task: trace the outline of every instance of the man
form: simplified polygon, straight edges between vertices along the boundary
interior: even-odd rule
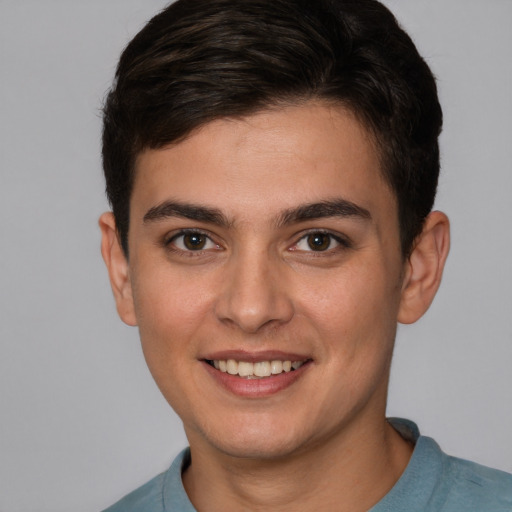
[[[442,115],[432,74],[390,12],[375,0],[180,0],[152,19],[124,50],[104,112],[103,159],[112,212],[101,216],[102,248],[121,320],[138,326],[147,363],[161,391],[183,421],[190,446],[174,462],[171,468],[113,506],[109,511],[317,510],[321,511],[512,510],[512,476],[443,454],[433,440],[421,436],[412,422],[385,419],[388,380],[397,323],[414,323],[428,308],[438,288],[449,247],[449,223],[443,212],[432,212],[439,170],[438,138]]]

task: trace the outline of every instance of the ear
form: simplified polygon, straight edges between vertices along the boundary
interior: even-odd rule
[[[120,243],[114,217],[112,212],[107,212],[102,214],[99,220],[99,224],[102,236],[101,245],[101,252],[108,271],[111,285],[116,303],[118,313],[123,322],[131,326],[137,325],[134,307],[133,297],[128,262]]]
[[[398,315],[398,322],[408,324],[415,322],[426,312],[434,298],[440,284],[445,263],[449,251],[450,237],[449,221],[445,213],[435,211],[430,213],[426,220],[422,231],[416,240],[413,250],[405,266],[405,274],[402,286],[401,300]]]

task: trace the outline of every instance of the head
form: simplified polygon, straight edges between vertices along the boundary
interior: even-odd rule
[[[270,2],[266,0],[179,0],[154,17],[129,44],[121,56],[114,85],[108,96],[104,110],[103,161],[108,194],[123,249],[127,256],[131,197],[135,175],[135,160],[144,149],[158,149],[183,140],[195,130],[214,120],[225,118],[240,118],[265,110],[317,100],[341,106],[351,111],[371,134],[378,148],[382,175],[396,196],[402,253],[407,258],[434,202],[439,172],[438,136],[441,130],[442,118],[434,77],[407,34],[402,30],[389,10],[375,0],[277,0]]]
[[[182,418],[192,447],[243,457],[273,458],[314,448],[351,430],[363,439],[384,420],[388,377],[397,322],[413,322],[426,311],[438,287],[447,250],[447,220],[432,209],[438,174],[438,145],[441,117],[434,79],[411,41],[384,7],[374,0],[179,0],[150,21],[122,53],[114,86],[106,102],[103,153],[107,187],[114,213],[102,216],[103,250],[121,318],[130,325],[138,325],[147,364],[165,397]]]

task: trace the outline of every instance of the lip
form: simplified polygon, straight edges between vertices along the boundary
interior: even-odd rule
[[[261,361],[281,360],[284,361],[288,360],[291,361],[306,361],[311,359],[310,356],[281,351],[269,350],[254,352],[250,352],[242,350],[225,350],[206,354],[206,355],[199,357],[203,360],[224,360],[233,359],[239,361],[251,362],[253,363]]]
[[[311,358],[307,358],[301,355],[273,351],[269,351],[254,353],[250,353],[242,351],[227,351],[225,352],[217,352],[208,356],[201,361],[204,368],[216,383],[231,394],[245,398],[262,398],[274,395],[286,389],[291,386],[305,375],[310,367],[312,362]],[[218,370],[213,367],[205,360],[234,359],[239,361],[254,362],[270,360],[277,360],[306,361],[303,365],[296,370],[258,379],[247,379],[232,375]]]

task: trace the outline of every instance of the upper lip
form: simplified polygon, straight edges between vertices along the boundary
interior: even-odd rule
[[[237,361],[252,362],[279,360],[282,361],[305,361],[311,359],[310,357],[302,354],[273,350],[256,351],[234,350],[223,350],[206,354],[205,356],[199,359],[208,360],[227,360],[232,359]]]

